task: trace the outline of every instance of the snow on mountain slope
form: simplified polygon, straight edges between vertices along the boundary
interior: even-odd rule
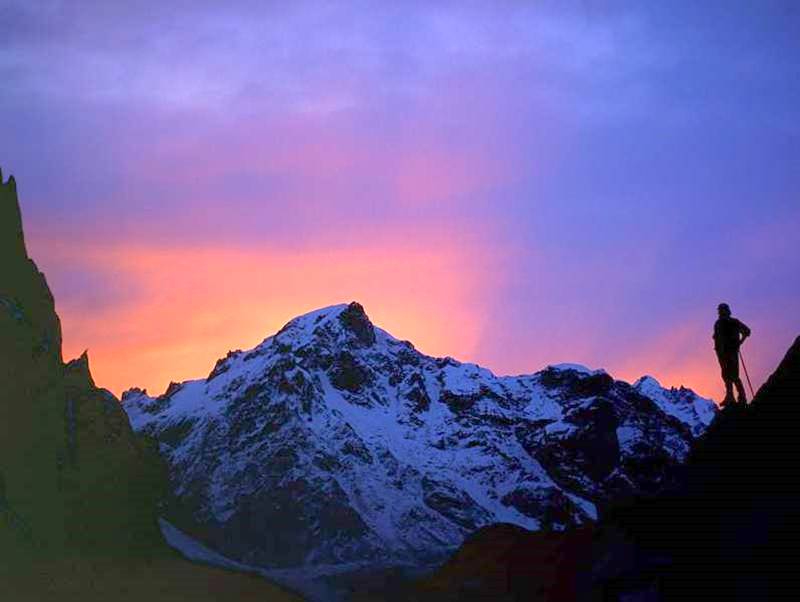
[[[682,387],[668,390],[663,388],[657,380],[651,376],[643,376],[632,385],[642,394],[650,398],[666,413],[677,418],[691,428],[693,435],[698,436],[704,432],[716,415],[717,409],[716,404],[709,404],[707,399],[698,397],[692,390]]]
[[[219,360],[207,379],[170,385],[165,394],[153,399],[137,388],[123,394],[123,403],[135,430],[155,435],[169,464],[174,500],[167,518],[226,557],[248,565],[283,569],[306,566],[421,564],[445,556],[476,528],[501,521],[529,528],[562,528],[596,518],[596,505],[621,494],[658,488],[670,467],[685,459],[692,437],[702,432],[716,411],[713,403],[686,390],[666,391],[650,378],[631,386],[604,373],[569,364],[550,367],[533,375],[499,377],[476,365],[426,356],[372,324],[359,304],[332,306],[298,317],[250,351],[236,351]]]

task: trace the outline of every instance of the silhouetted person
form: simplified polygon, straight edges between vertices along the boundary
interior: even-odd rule
[[[739,403],[746,404],[747,400],[744,387],[739,375],[739,349],[743,341],[751,335],[751,330],[739,320],[731,316],[731,310],[727,303],[721,303],[718,307],[719,317],[715,324],[713,337],[715,345],[715,350],[720,364],[722,377],[725,384],[726,395],[722,406],[728,405],[734,402],[733,388],[735,384]]]

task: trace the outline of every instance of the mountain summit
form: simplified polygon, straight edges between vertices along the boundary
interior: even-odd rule
[[[175,384],[155,399],[137,388],[123,394],[123,404],[135,430],[155,436],[170,467],[172,496],[168,517],[184,530],[232,560],[262,567],[304,570],[326,566],[333,572],[355,567],[406,564],[418,566],[445,556],[478,527],[500,521],[534,529],[560,529],[596,519],[597,508],[620,496],[658,489],[687,454],[694,436],[704,431],[715,415],[715,405],[687,390],[665,390],[652,378],[631,386],[601,371],[574,365],[553,366],[531,375],[499,377],[478,365],[428,356],[372,324],[360,303],[329,306],[295,318],[252,350],[231,352],[218,361],[206,379]]]
[[[25,247],[20,210],[17,198],[17,191],[16,182],[13,176],[9,177],[7,182],[3,181],[2,169],[0,172],[0,257],[5,262],[9,262],[13,259],[20,260],[28,259]]]

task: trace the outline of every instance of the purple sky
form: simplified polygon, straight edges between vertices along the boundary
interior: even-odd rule
[[[560,361],[581,362],[631,380],[644,373],[720,398],[721,386],[709,338],[717,303],[726,300],[755,333],[745,349],[755,386],[770,372],[800,329],[800,5],[795,2],[354,2],[229,2],[47,2],[4,0],[0,5],[0,168],[17,177],[31,254],[48,275],[64,325],[67,355],[90,348],[97,382],[117,392],[130,385],[163,388],[167,381],[203,376],[228,348],[252,346],[297,313],[358,298],[378,325],[432,353],[478,362],[500,373],[529,372]]]

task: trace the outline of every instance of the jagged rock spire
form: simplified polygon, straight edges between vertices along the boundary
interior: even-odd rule
[[[17,193],[16,183],[13,174],[4,184],[2,172],[0,170],[0,266],[9,265],[15,260],[20,258],[27,259],[27,253],[25,247],[21,215]]]
[[[67,363],[66,368],[67,373],[78,376],[82,382],[88,383],[91,388],[95,386],[91,373],[89,363],[88,350],[85,350],[79,357]]]

